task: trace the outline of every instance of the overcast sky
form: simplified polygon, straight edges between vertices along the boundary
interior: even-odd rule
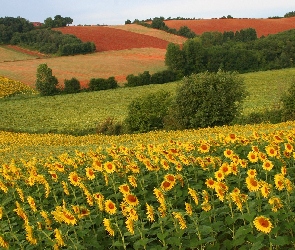
[[[101,0],[0,0],[0,17],[15,17],[19,16],[27,19],[30,21],[37,21],[42,22],[48,17],[54,18],[55,14],[64,17],[70,17],[74,20],[73,25],[83,24],[107,24],[109,25],[122,24],[128,19],[132,21],[135,19],[143,20],[144,19],[162,16],[166,18],[170,17],[205,18],[217,18],[229,15],[238,18],[244,17],[249,18],[265,18],[275,16],[282,16],[288,12],[295,11],[295,0],[198,0]]]

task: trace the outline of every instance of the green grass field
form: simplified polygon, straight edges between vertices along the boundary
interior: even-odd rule
[[[24,98],[19,98],[2,99],[0,107],[0,129],[5,130],[20,131],[34,133],[46,133],[50,132],[57,133],[72,133],[75,131],[88,131],[96,128],[97,124],[103,121],[109,117],[113,117],[118,121],[122,121],[127,113],[127,106],[133,99],[163,89],[174,93],[177,86],[177,82],[160,85],[150,85],[132,88],[120,88],[112,90],[65,95],[46,97],[35,96]],[[243,112],[246,114],[255,111],[259,111],[276,107],[280,104],[280,97],[289,86],[295,73],[295,68],[287,69],[243,74],[247,89],[250,94],[245,101]]]
[[[16,51],[7,47],[8,46],[0,46],[0,63],[7,62],[15,61],[19,61],[31,59],[35,59],[38,57],[36,56],[31,55]]]

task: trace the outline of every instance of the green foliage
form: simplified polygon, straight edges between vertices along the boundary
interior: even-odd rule
[[[290,17],[294,17],[295,15],[295,11],[292,11],[287,13],[283,16],[286,18]]]
[[[108,79],[98,78],[92,78],[89,83],[88,86],[88,90],[93,91],[97,91],[110,89],[114,89],[118,87],[117,81],[116,81],[114,77],[109,77]]]
[[[58,91],[57,87],[58,81],[56,77],[52,75],[52,69],[51,69],[46,65],[48,64],[40,64],[37,69],[36,80],[36,88],[40,93],[41,96],[46,96],[55,95]]]
[[[164,125],[163,119],[167,115],[169,106],[171,102],[171,97],[169,92],[165,91],[161,91],[149,94],[140,98],[135,99],[129,104],[128,109],[128,113],[125,122],[128,132],[146,132],[157,129],[162,129]]]
[[[178,35],[189,38],[193,38],[196,37],[196,34],[190,29],[186,26],[182,26],[177,32]]]
[[[284,120],[295,120],[295,82],[294,79],[291,85],[287,91],[282,97],[281,100],[283,104],[282,111],[282,115]]]
[[[60,15],[56,15],[53,20],[51,17],[46,18],[44,21],[44,27],[50,28],[63,27],[67,26],[68,24],[72,24],[73,20],[72,18],[68,17],[63,17]]]
[[[165,56],[165,63],[169,70],[176,72],[181,75],[182,74],[184,73],[183,70],[185,63],[183,52],[181,49],[179,44],[169,43],[167,47],[166,53]]]
[[[27,32],[34,29],[34,27],[32,23],[25,19],[20,17],[15,18],[13,17],[6,17],[2,18],[1,16],[0,21],[0,44],[4,43],[5,44],[9,44],[12,38],[15,33],[22,33]]]
[[[158,29],[162,29],[166,26],[164,22],[164,17],[156,17],[154,18],[153,19],[151,25],[152,28]]]
[[[23,33],[15,33],[11,40],[12,44],[18,45],[30,48],[36,50],[40,51],[42,53],[50,54],[67,55],[82,54],[94,52],[96,48],[94,42],[83,42],[78,38],[73,35],[68,34],[64,34],[59,31],[50,30],[46,29],[40,29],[36,30],[33,30],[29,32]]]
[[[237,115],[242,102],[246,95],[246,92],[243,79],[236,73],[225,72],[220,70],[216,73],[212,73],[206,72],[192,75],[189,77],[184,78],[176,93],[176,99],[177,117],[184,128],[200,128],[225,125],[230,123]]]
[[[69,80],[65,79],[64,82],[64,88],[63,92],[67,94],[76,93],[80,92],[81,86],[79,80],[77,80],[77,79],[73,77],[73,78]]]

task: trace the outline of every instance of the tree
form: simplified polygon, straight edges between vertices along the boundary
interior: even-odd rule
[[[56,77],[52,75],[52,69],[51,69],[46,65],[48,64],[40,64],[37,69],[37,71],[36,78],[37,76],[36,83],[36,88],[40,93],[40,95],[45,96],[53,95],[57,93],[58,91],[57,87],[58,81]]]
[[[165,56],[165,63],[169,70],[171,70],[180,74],[184,74],[184,65],[185,63],[184,56],[179,44],[169,43],[167,47],[167,48]]]
[[[220,126],[228,124],[237,116],[242,102],[246,95],[244,83],[242,78],[236,72],[231,73],[220,70],[216,73],[212,73],[206,72],[192,75],[183,79],[181,84],[176,91],[175,104],[176,115],[181,125],[185,128],[195,128],[216,126]]]
[[[153,18],[151,25],[152,28],[159,29],[164,29],[165,25],[166,26],[164,22],[164,17],[157,17]]]

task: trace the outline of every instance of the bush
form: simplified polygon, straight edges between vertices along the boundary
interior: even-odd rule
[[[147,95],[148,96],[141,97],[132,101],[128,107],[128,114],[125,120],[126,127],[128,132],[146,132],[151,131],[157,129],[162,129],[164,125],[164,118],[167,114],[171,102],[171,98],[170,93],[162,90],[161,91]]]
[[[216,126],[220,126],[228,124],[238,115],[241,104],[246,95],[246,93],[243,79],[236,72],[232,73],[220,70],[216,73],[212,73],[206,72],[192,75],[183,79],[181,84],[176,91],[175,101],[177,114],[176,115],[181,125],[185,128],[195,128]]]
[[[109,77],[108,79],[98,78],[92,78],[89,83],[88,85],[88,89],[91,91],[97,91],[111,89],[117,88],[118,86],[117,82],[114,77]]]
[[[282,97],[281,100],[283,105],[282,110],[282,116],[284,120],[284,121],[291,120],[295,120],[295,82],[294,79],[291,85],[287,91]]]
[[[96,132],[99,134],[112,135],[118,135],[122,134],[123,130],[123,126],[122,123],[118,122],[115,122],[114,119],[109,117],[105,121],[98,124]]]
[[[73,77],[73,78],[69,80],[65,79],[64,82],[64,93],[68,94],[72,93],[76,93],[80,92],[81,87],[80,83],[77,79]]]
[[[58,90],[57,87],[58,81],[56,77],[52,75],[52,69],[51,69],[46,65],[48,64],[40,64],[37,69],[37,71],[36,78],[37,76],[36,83],[36,88],[40,93],[40,95],[45,96],[47,96],[57,94]]]

